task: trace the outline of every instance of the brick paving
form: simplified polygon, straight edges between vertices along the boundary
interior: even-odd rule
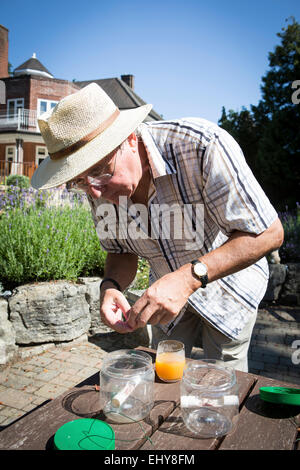
[[[54,346],[45,351],[40,354],[31,356],[16,362],[0,370],[0,430],[12,422],[43,403],[54,398],[91,375],[99,372],[103,357],[108,353],[99,347],[86,339],[81,342],[72,342],[68,345],[58,346]]]
[[[47,401],[53,399],[78,383],[100,370],[103,358],[109,351],[134,346],[129,344],[120,344],[120,335],[113,333],[90,338],[86,335],[69,343],[58,345],[49,345],[32,348],[23,348],[23,355],[21,359],[0,369],[0,430],[33,409]],[[292,353],[296,350],[291,347],[294,340],[300,340],[300,308],[284,308],[272,306],[265,309],[261,309],[255,326],[249,351],[249,371],[258,374],[293,383],[300,388],[300,364],[292,364]],[[192,357],[197,358],[203,357],[202,348],[194,348]],[[126,340],[126,334],[121,336]]]

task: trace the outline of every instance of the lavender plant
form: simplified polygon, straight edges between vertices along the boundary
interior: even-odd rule
[[[106,255],[101,249],[89,209],[77,195],[72,200],[67,193],[62,193],[59,201],[57,192],[48,193],[38,192],[31,189],[27,190],[19,188],[0,197],[0,282],[6,288],[10,289],[22,284],[38,281],[45,281],[61,279],[76,280],[79,276],[102,275]],[[48,204],[51,197],[58,200],[53,204]]]

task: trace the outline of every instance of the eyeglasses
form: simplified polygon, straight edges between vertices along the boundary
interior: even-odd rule
[[[86,176],[78,177],[68,182],[69,189],[77,189],[87,191],[91,185],[95,188],[100,190],[103,186],[107,185],[114,175],[116,165],[116,161],[118,152],[116,150],[113,157],[115,158],[114,167],[112,173],[104,173],[99,175],[99,167],[90,170]]]

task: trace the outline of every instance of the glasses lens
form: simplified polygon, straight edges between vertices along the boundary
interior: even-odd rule
[[[97,187],[101,187],[107,184],[112,177],[112,175],[110,174],[104,174],[100,176],[96,178],[95,178],[88,176],[87,179],[89,184],[97,188]]]

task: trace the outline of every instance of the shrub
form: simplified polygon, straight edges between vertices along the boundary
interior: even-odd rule
[[[71,194],[67,191],[59,192],[55,190],[47,191],[36,191],[31,188],[27,190],[15,187],[9,194],[0,196],[0,248],[0,283],[2,290],[11,289],[20,285],[33,282],[58,280],[62,279],[75,281],[81,276],[103,276],[106,253],[102,250],[96,233],[91,215],[90,209],[83,204],[85,197],[78,194]],[[139,258],[135,288],[144,289],[148,287],[148,280],[149,266],[147,261]]]
[[[286,210],[287,211],[279,213],[280,218],[284,229],[284,242],[280,250],[281,262],[300,262],[300,206],[298,202],[295,211],[289,211],[287,207]]]
[[[0,221],[0,281],[7,290],[22,284],[37,281],[46,281],[62,279],[71,280],[76,280],[79,276],[102,275],[106,256],[100,246],[89,209],[76,202],[72,207],[66,205],[62,207],[39,208],[34,205],[30,207],[22,207],[11,208],[2,215]]]
[[[149,285],[149,273],[150,267],[148,261],[142,258],[139,258],[136,278],[134,282],[134,289],[143,290],[143,289],[147,289]]]
[[[30,186],[30,181],[28,177],[24,175],[9,175],[6,179],[6,185],[9,186],[16,186],[20,188],[29,188]]]

